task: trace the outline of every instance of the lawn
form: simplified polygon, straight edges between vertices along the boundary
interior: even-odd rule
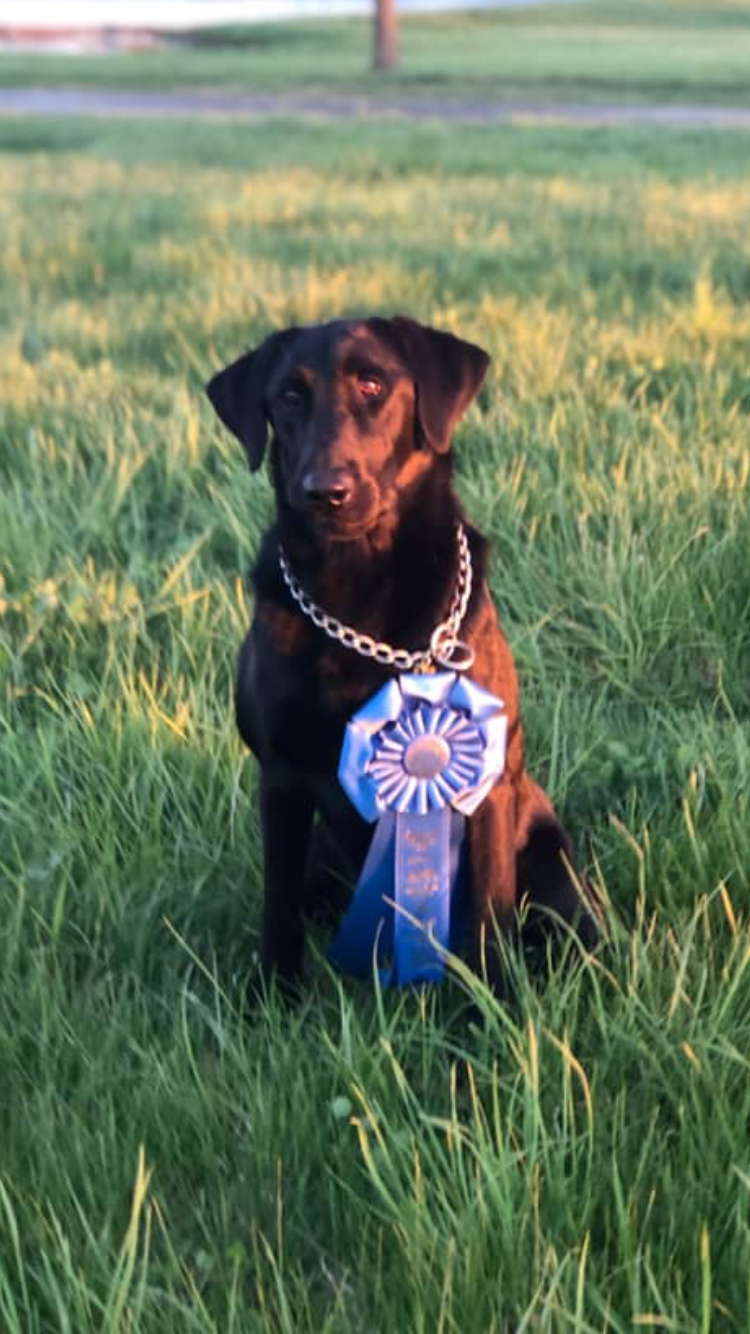
[[[402,59],[400,69],[388,75],[371,71],[372,26],[368,20],[318,21],[253,25],[204,33],[189,47],[176,50],[81,57],[0,53],[0,85],[56,84],[77,86],[220,89],[284,94],[290,92],[485,98],[502,101],[549,101],[747,105],[750,101],[750,0],[595,0],[579,0],[572,4],[403,18],[400,27]]]
[[[261,121],[227,124],[6,121],[0,121],[0,729],[0,1327],[4,1334],[380,1334],[587,1334],[648,1329],[698,1334],[750,1329],[750,514],[750,187],[744,134]],[[457,964],[439,994],[382,994],[332,975],[318,935],[308,956],[308,998],[292,1012],[275,1003],[246,1015],[243,986],[256,944],[260,896],[254,765],[235,736],[230,702],[236,650],[252,611],[243,577],[271,507],[268,481],[251,475],[201,393],[210,372],[275,326],[342,312],[406,311],[482,343],[494,356],[487,387],[457,434],[457,479],[468,512],[493,538],[492,585],[521,675],[531,771],[548,785],[606,902],[610,938],[594,958],[553,960],[544,980],[513,959],[514,1002],[500,1004]]]

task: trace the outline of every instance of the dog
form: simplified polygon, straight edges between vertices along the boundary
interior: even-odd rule
[[[260,468],[271,428],[270,464],[277,509],[276,523],[264,535],[253,573],[256,613],[240,654],[236,688],[236,714],[240,735],[261,764],[259,792],[265,880],[260,951],[261,977],[291,991],[298,987],[302,971],[306,914],[319,908],[341,909],[341,887],[355,885],[373,830],[354,810],[336,777],[345,729],[354,712],[394,674],[399,663],[364,655],[368,645],[424,653],[454,602],[459,574],[459,525],[465,534],[474,578],[460,626],[460,651],[473,650],[472,679],[504,701],[508,719],[506,769],[468,822],[469,963],[498,983],[501,970],[494,939],[542,932],[550,923],[568,924],[589,948],[598,938],[596,914],[573,869],[571,844],[546,793],[526,772],[516,672],[486,584],[488,542],[465,518],[451,481],[451,438],[455,427],[483,384],[490,357],[478,346],[404,316],[343,319],[278,331],[212,377],[205,390],[221,422],[243,443],[252,471]]]

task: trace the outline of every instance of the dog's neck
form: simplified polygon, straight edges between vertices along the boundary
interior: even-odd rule
[[[280,540],[294,573],[305,592],[329,614],[362,631],[400,647],[420,647],[427,643],[436,624],[446,615],[455,585],[458,567],[456,525],[463,515],[451,489],[449,459],[437,461],[413,492],[399,498],[400,508],[385,517],[363,536],[352,541],[329,540],[300,525],[299,517],[279,504],[278,527],[268,534],[255,571],[257,593],[289,602],[278,568],[277,548]]]

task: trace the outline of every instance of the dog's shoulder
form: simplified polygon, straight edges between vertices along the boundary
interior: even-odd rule
[[[290,597],[283,580],[279,559],[280,537],[278,525],[274,523],[263,535],[256,559],[251,570],[251,582],[256,598],[263,599],[285,605],[289,603]]]

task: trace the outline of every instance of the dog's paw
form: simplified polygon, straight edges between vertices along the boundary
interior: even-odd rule
[[[245,985],[245,1013],[249,1019],[261,1008],[270,1008],[279,1003],[286,1006],[299,1004],[303,993],[303,982],[301,969],[286,971],[274,966],[262,962],[260,956],[256,955]]]

